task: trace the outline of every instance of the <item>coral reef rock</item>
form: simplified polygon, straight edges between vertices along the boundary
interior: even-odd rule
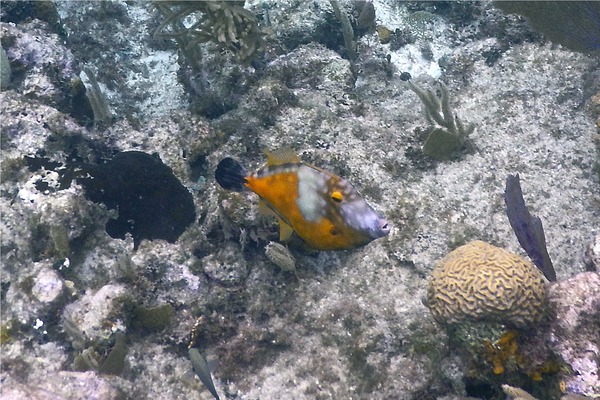
[[[595,272],[583,272],[550,287],[549,292],[549,304],[556,312],[556,319],[550,330],[550,345],[553,351],[559,354],[564,361],[568,363],[573,372],[564,378],[567,392],[594,397],[600,396],[600,378],[598,374],[599,368],[598,362],[600,353],[600,274]]]
[[[441,323],[455,323],[467,320],[489,320],[521,327],[538,321],[544,313],[546,298],[546,288],[544,278],[533,264],[517,255],[481,241],[473,241],[454,250],[440,261],[432,273],[428,288],[427,303],[435,319]]]

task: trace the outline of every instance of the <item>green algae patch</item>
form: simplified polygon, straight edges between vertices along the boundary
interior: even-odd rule
[[[174,309],[169,303],[155,307],[147,307],[141,306],[136,308],[133,313],[132,320],[133,326],[138,329],[144,329],[153,332],[157,332],[161,331],[169,325],[175,313]]]
[[[98,369],[99,372],[104,374],[117,375],[117,376],[121,374],[124,368],[125,364],[125,359],[127,352],[126,340],[126,336],[124,332],[119,331],[115,335],[115,343],[112,349],[104,361]]]

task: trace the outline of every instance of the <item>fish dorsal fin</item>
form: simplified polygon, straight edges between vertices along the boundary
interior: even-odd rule
[[[301,161],[299,157],[290,147],[284,147],[279,149],[271,151],[267,149],[264,150],[264,152],[267,157],[267,165],[276,165],[290,163],[300,163]]]

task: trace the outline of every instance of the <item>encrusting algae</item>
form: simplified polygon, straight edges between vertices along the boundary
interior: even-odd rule
[[[523,352],[523,344],[519,340],[521,336],[520,332],[516,330],[507,330],[499,339],[494,342],[488,339],[484,339],[482,348],[480,352],[484,359],[491,365],[494,375],[501,375],[507,372],[519,372],[525,374],[534,382],[539,382],[543,380],[545,376],[555,374],[560,371],[562,365],[559,360],[553,357],[549,357],[542,364],[534,364],[530,358],[525,356]]]
[[[506,364],[510,358],[515,358],[518,363],[522,357],[518,350],[517,338],[519,334],[517,331],[511,330],[504,334],[497,342],[493,343],[488,340],[484,340],[484,350],[487,359],[492,365],[494,374],[500,374],[504,373]]]

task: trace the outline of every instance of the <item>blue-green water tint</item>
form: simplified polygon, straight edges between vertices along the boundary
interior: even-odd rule
[[[527,18],[533,28],[544,35],[553,42],[559,43],[572,50],[586,52],[600,49],[600,2],[596,1],[494,1],[495,6],[508,13],[517,13]]]

